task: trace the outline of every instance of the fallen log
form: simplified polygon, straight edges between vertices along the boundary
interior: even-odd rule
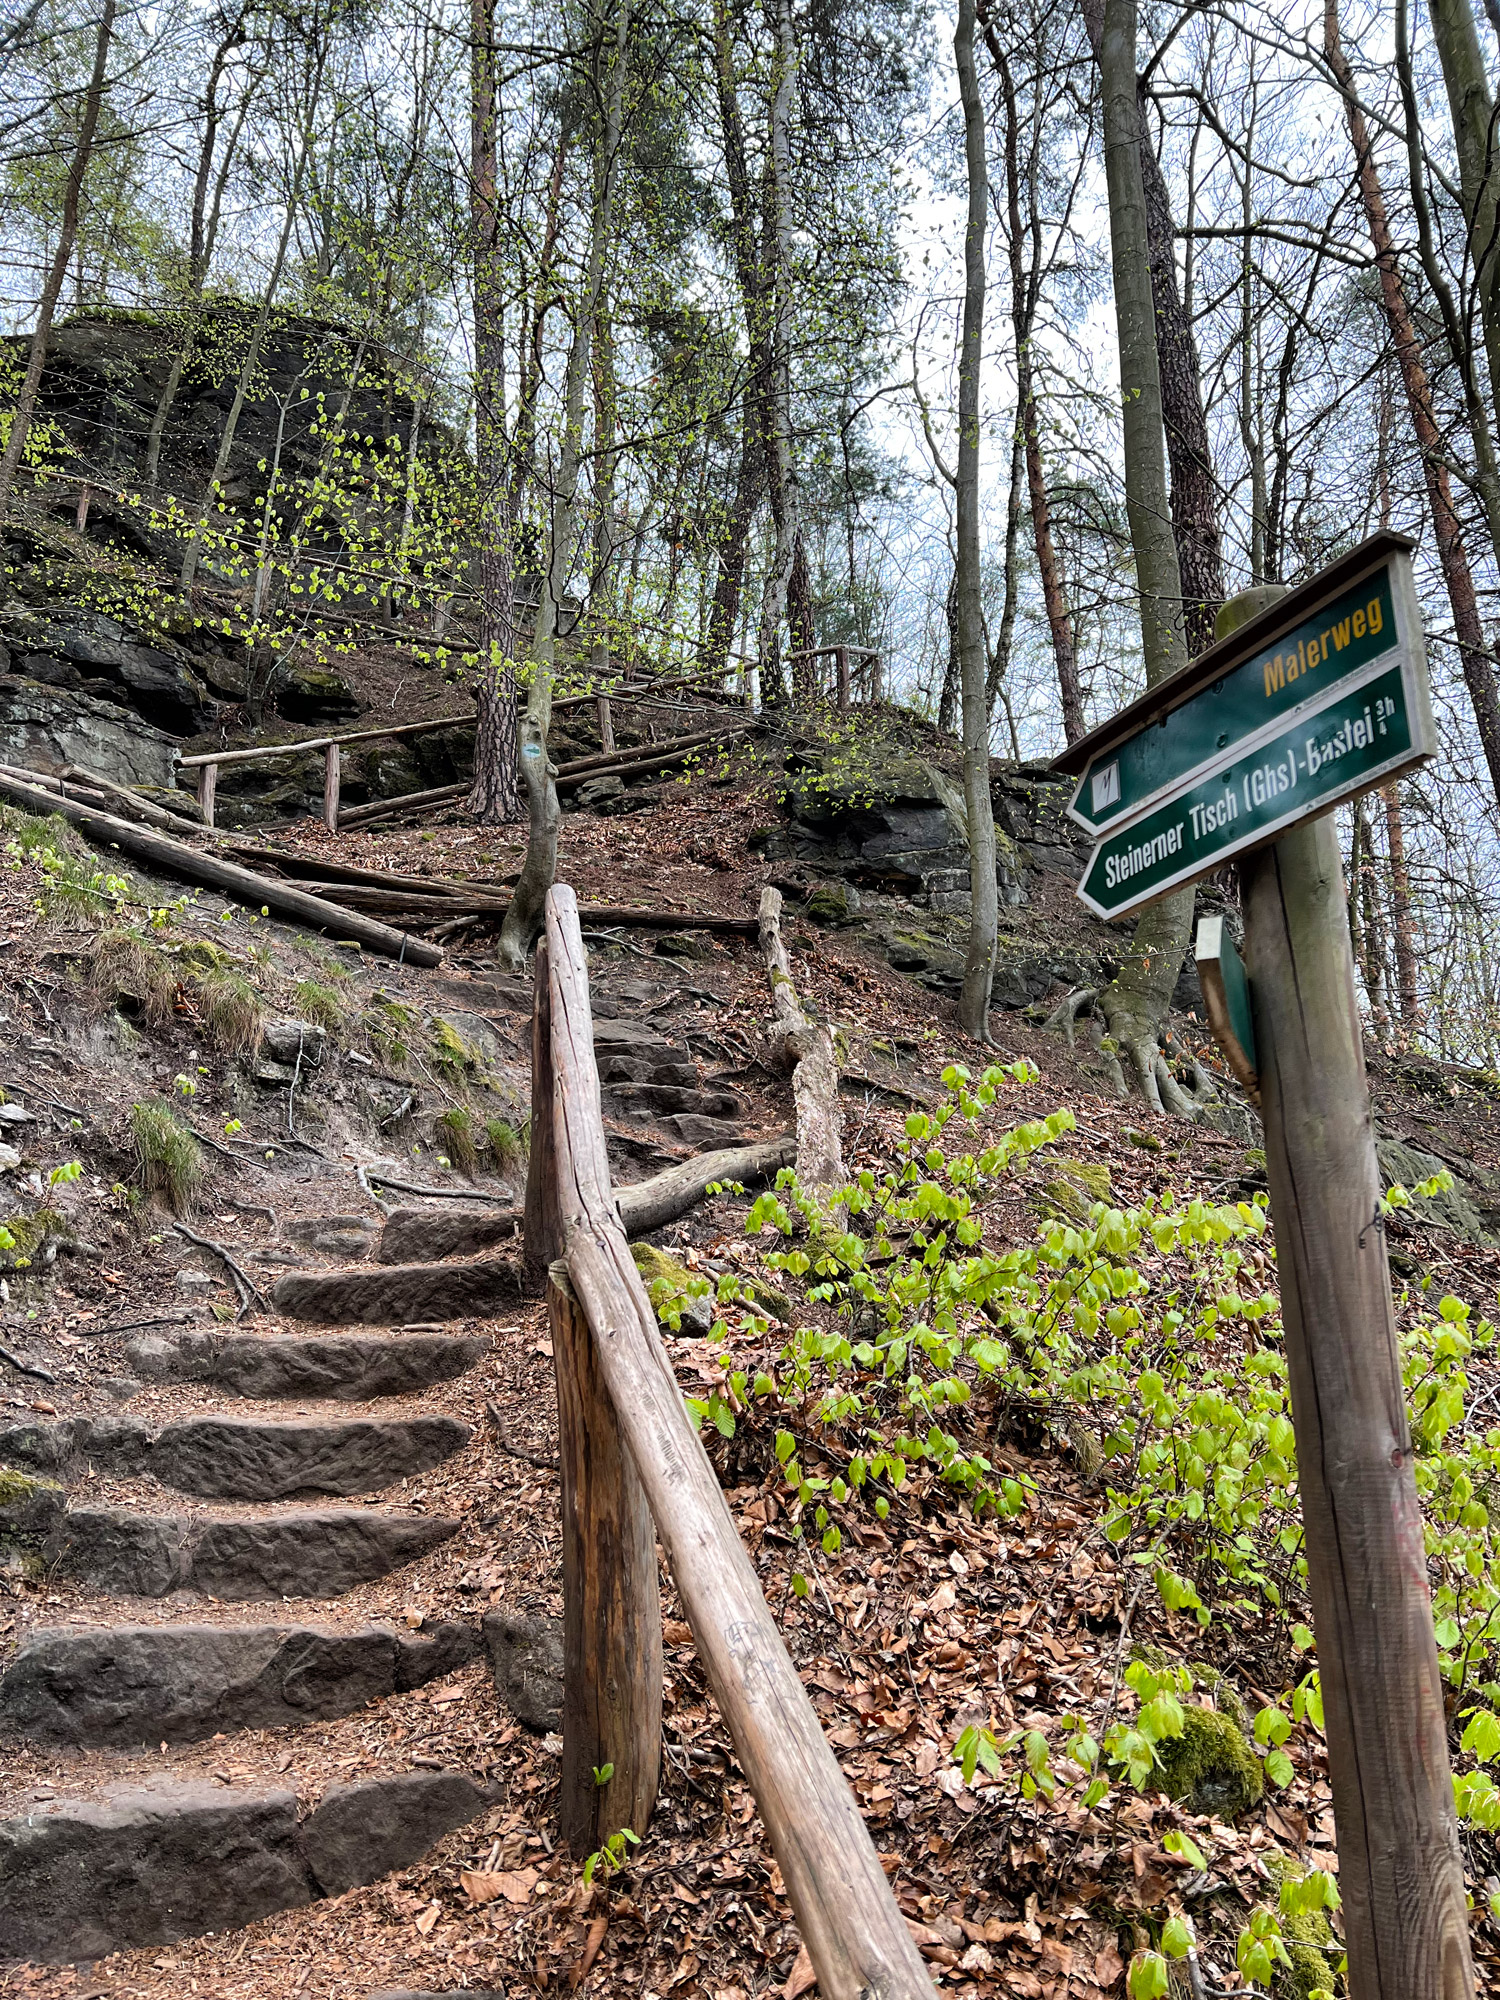
[[[156,830],[136,824],[17,779],[6,767],[0,767],[0,793],[34,813],[58,813],[91,839],[178,878],[212,887],[253,909],[265,908],[325,934],[365,945],[381,954],[426,967],[442,964],[444,955],[438,947],[366,916],[230,862]]]
[[[606,767],[627,766],[639,762],[650,762],[654,755],[667,756],[689,751],[704,744],[744,733],[744,728],[728,733],[718,726],[655,742],[603,750],[571,760],[558,768],[559,779],[596,775]]]
[[[79,766],[67,766],[61,775],[64,783],[95,791],[106,804],[112,799],[118,801],[130,816],[169,832],[191,832],[202,829],[203,822],[186,813],[177,814],[139,796],[134,790],[115,783]],[[26,773],[18,772],[18,776],[25,777]],[[184,801],[190,795],[183,793]]]
[[[767,1179],[794,1158],[795,1140],[785,1135],[772,1141],[696,1155],[645,1181],[615,1188],[620,1218],[628,1237],[646,1235],[685,1214],[717,1182],[753,1183]],[[393,1210],[386,1219],[374,1254],[379,1264],[423,1263],[468,1256],[510,1239],[521,1224],[522,1208],[481,1208],[457,1205],[443,1210],[410,1206]]]
[[[253,865],[258,862],[272,865],[283,873],[308,881],[409,889],[422,893],[462,895],[472,890],[502,893],[514,887],[514,875],[497,879],[433,877],[365,868],[293,849],[228,839],[221,842],[223,850]]]
[[[762,891],[759,919],[760,942],[766,959],[781,1055],[793,1064],[792,1084],[797,1126],[796,1164],[799,1179],[810,1188],[843,1182],[845,1174],[841,1150],[841,1124],[838,1100],[838,1069],[828,1024],[811,1022],[799,1002],[780,930],[781,892],[768,884]]]

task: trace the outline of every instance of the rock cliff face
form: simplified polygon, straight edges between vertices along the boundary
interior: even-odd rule
[[[128,782],[168,782],[159,736],[200,737],[246,699],[262,662],[248,660],[244,644],[182,614],[162,584],[180,565],[183,543],[161,512],[133,503],[145,486],[149,436],[183,336],[179,324],[141,312],[79,315],[54,331],[37,416],[55,477],[37,479],[26,508],[3,529],[8,596],[0,603],[0,758],[46,770],[74,760]],[[220,498],[253,521],[278,447],[283,491],[319,470],[326,428],[342,411],[348,435],[392,443],[403,455],[418,411],[384,357],[338,326],[286,314],[272,322],[229,458]],[[164,430],[158,496],[194,510],[206,492],[252,322],[243,306],[226,301],[207,312]],[[295,657],[280,663],[266,703],[267,713],[299,727],[347,727],[364,705],[344,676]],[[431,463],[457,454],[452,435],[424,415],[418,433],[419,451]],[[308,559],[341,548],[341,530],[331,521],[307,524]],[[248,772],[241,781],[248,801],[256,788]]]
[[[321,446],[314,429],[321,413],[331,417],[348,395],[347,428],[363,437],[407,439],[415,406],[379,356],[346,328],[300,316],[274,314],[238,427],[222,490],[230,505],[245,506],[265,491],[268,464],[280,437],[282,474],[292,479],[315,471]],[[144,480],[148,436],[182,336],[178,324],[151,313],[80,313],[55,330],[41,387],[39,418],[56,425],[67,441],[69,470],[108,489],[133,488]],[[228,300],[208,309],[164,431],[160,468],[162,489],[190,501],[203,497],[252,327],[253,310]],[[120,539],[140,553],[161,556],[165,551],[143,536],[138,516],[100,497],[90,504],[90,522],[102,539]],[[426,419],[423,428],[437,450],[453,448],[450,436]],[[24,356],[26,341],[12,338],[6,344]],[[77,505],[74,483],[66,504]]]
[[[0,761],[34,772],[57,773],[70,764],[80,765],[120,784],[163,787],[174,784],[173,762],[177,747],[174,739],[115,704],[81,692],[62,690],[23,678],[0,677]]]

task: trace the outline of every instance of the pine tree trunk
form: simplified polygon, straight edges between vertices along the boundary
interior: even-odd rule
[[[1324,45],[1327,62],[1344,95],[1346,120],[1356,161],[1366,220],[1375,254],[1383,304],[1422,461],[1437,550],[1452,613],[1461,662],[1493,788],[1500,799],[1500,703],[1492,662],[1487,652],[1462,525],[1454,503],[1442,436],[1437,422],[1421,344],[1413,324],[1397,262],[1385,202],[1363,111],[1354,92],[1350,69],[1341,44],[1337,0],[1325,0]]]

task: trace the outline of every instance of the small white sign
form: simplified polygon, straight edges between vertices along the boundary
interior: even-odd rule
[[[1119,762],[1115,760],[1094,773],[1091,782],[1091,795],[1092,809],[1096,815],[1120,801],[1121,792]]]

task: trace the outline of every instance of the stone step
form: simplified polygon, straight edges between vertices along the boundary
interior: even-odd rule
[[[258,1399],[292,1397],[360,1402],[386,1396],[412,1394],[467,1373],[491,1348],[488,1338],[417,1334],[379,1336],[338,1335],[304,1339],[188,1329],[179,1333],[141,1337],[126,1344],[126,1354],[135,1373],[144,1380],[208,1383],[229,1394]]]
[[[202,1497],[265,1502],[314,1493],[342,1495],[371,1492],[432,1469],[469,1441],[472,1428],[448,1416],[325,1422],[205,1416],[172,1423],[156,1431],[130,1418],[83,1419],[0,1427],[0,1463],[18,1464],[63,1476],[86,1465],[96,1472],[124,1477],[147,1475],[174,1489]]]
[[[414,1864],[448,1833],[474,1820],[495,1800],[459,1771],[415,1771],[332,1786],[299,1824],[297,1797],[289,1790],[244,1791],[194,1783],[115,1789],[100,1799],[57,1799],[0,1823],[0,1959],[63,1963],[248,1925],[276,1911],[301,1907]]]
[[[417,1688],[470,1662],[483,1643],[471,1622],[442,1622],[421,1639],[380,1624],[341,1630],[301,1625],[134,1625],[34,1632],[0,1678],[0,1727],[33,1741],[76,1747],[134,1748],[199,1741],[222,1733],[295,1725],[347,1715],[375,1699]]]
[[[371,1508],[284,1511],[269,1515],[160,1516],[117,1507],[68,1508],[54,1524],[44,1551],[48,1565],[98,1591],[117,1596],[159,1597],[187,1588],[230,1602],[334,1597],[420,1559],[460,1530],[462,1520]]]
[[[396,1208],[386,1218],[375,1250],[376,1260],[382,1264],[429,1263],[449,1258],[471,1256],[518,1235],[517,1213],[507,1208],[454,1207]]]
[[[286,1317],[325,1324],[397,1325],[486,1315],[518,1301],[523,1296],[520,1268],[509,1260],[498,1258],[451,1264],[420,1263],[316,1272],[289,1272],[276,1282],[272,1296],[275,1309]]]
[[[744,1108],[742,1100],[731,1092],[661,1083],[623,1083],[609,1086],[603,1092],[605,1110],[615,1107],[624,1111],[641,1110],[656,1114],[698,1114],[708,1118],[731,1120],[740,1116]]]

